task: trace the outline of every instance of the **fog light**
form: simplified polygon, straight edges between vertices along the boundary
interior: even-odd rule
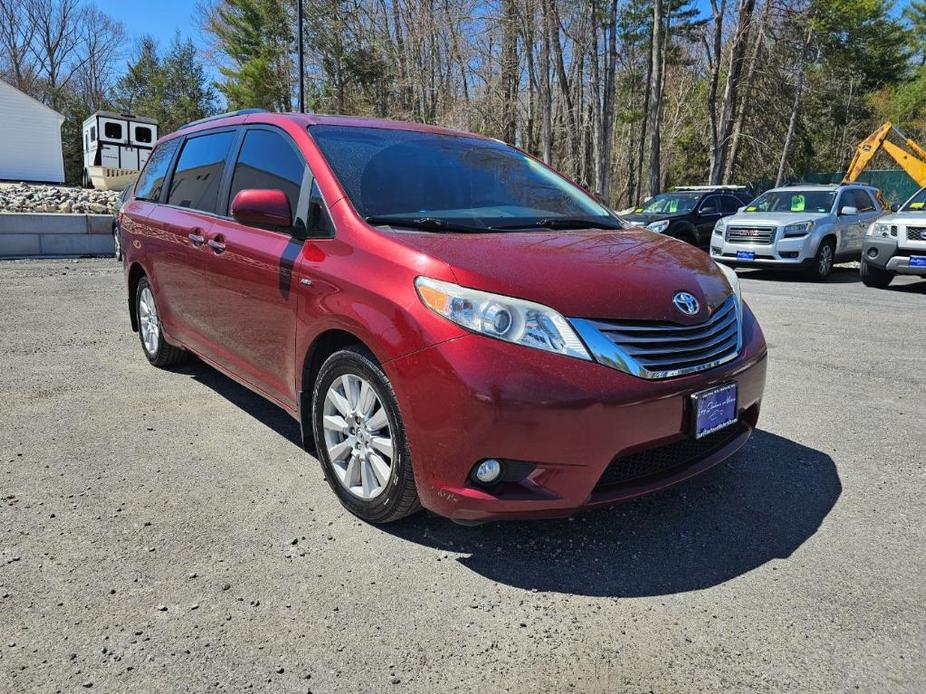
[[[487,459],[477,464],[472,473],[474,480],[484,485],[489,485],[495,483],[501,477],[502,471],[502,465],[497,459]]]
[[[879,252],[877,248],[870,248],[867,252],[868,257],[872,258],[872,259],[876,258],[879,254]]]

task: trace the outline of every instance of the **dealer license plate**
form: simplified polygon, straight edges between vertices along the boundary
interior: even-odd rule
[[[692,394],[692,404],[694,415],[694,437],[698,439],[731,425],[737,421],[737,383],[733,383]]]
[[[737,251],[736,255],[737,259],[744,260],[755,260],[755,251]]]
[[[910,256],[909,267],[926,267],[926,256]]]

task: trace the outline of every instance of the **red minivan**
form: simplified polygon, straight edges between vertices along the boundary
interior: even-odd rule
[[[318,457],[331,487],[348,510],[373,524],[395,520],[424,507],[460,522],[569,515],[579,509],[621,501],[679,482],[726,459],[744,444],[757,422],[765,380],[767,347],[756,319],[741,298],[736,274],[689,245],[624,223],[584,191],[531,156],[493,139],[428,126],[388,121],[248,110],[195,122],[160,140],[119,214],[131,319],[149,362],[162,368],[176,363],[189,352],[270,400],[299,420],[306,449]]]

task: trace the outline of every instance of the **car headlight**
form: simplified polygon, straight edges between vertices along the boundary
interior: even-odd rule
[[[660,221],[653,222],[647,225],[646,228],[656,233],[661,233],[665,232],[668,227],[670,223],[668,219]]]
[[[740,281],[734,269],[723,264],[714,262],[725,276],[732,292],[736,299],[738,319],[742,320],[742,301]]]
[[[467,329],[480,334],[525,346],[587,360],[592,359],[581,340],[564,317],[553,309],[536,303],[468,288],[454,284],[425,277],[419,277],[414,281],[421,300],[429,309]]]
[[[715,223],[713,230],[713,235],[723,235],[725,230],[725,222],[722,218]]]
[[[814,222],[810,221],[811,222],[806,222],[791,224],[784,227],[783,233],[783,237],[799,237],[804,236],[811,232],[814,228]]]
[[[891,237],[896,236],[896,227],[886,223],[880,222],[876,222],[870,226],[866,233],[871,237]]]

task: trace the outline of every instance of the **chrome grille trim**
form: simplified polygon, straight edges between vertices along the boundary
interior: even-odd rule
[[[597,362],[644,379],[663,379],[695,373],[717,367],[737,357],[742,349],[741,307],[735,296],[731,296],[703,322],[693,325],[684,325],[668,322],[616,321],[569,319],[571,323],[585,343]]]
[[[767,245],[773,243],[776,234],[777,227],[751,226],[728,226],[726,230],[725,238],[727,242],[736,243],[751,243]]]
[[[906,228],[907,239],[911,241],[926,241],[926,227],[908,226]]]

